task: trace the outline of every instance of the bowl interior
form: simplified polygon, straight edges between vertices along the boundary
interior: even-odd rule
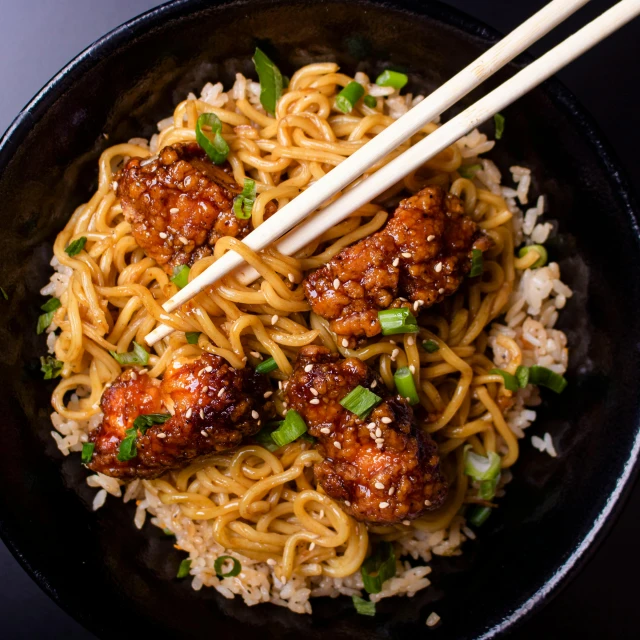
[[[157,10],[110,36],[82,56],[41,95],[15,124],[0,148],[0,284],[10,293],[0,315],[0,410],[4,418],[0,436],[0,532],[14,552],[50,594],[85,625],[105,637],[144,631],[162,637],[197,637],[212,629],[218,635],[238,633],[241,624],[266,637],[321,637],[329,630],[337,639],[361,634],[376,638],[399,637],[403,632],[422,631],[428,614],[435,609],[445,622],[430,632],[439,637],[475,638],[504,628],[541,600],[581,553],[619,497],[637,452],[638,399],[633,387],[638,374],[639,299],[638,234],[626,190],[585,118],[564,90],[552,81],[505,111],[506,133],[491,156],[508,177],[508,166],[523,163],[533,169],[533,195],[547,194],[547,209],[559,225],[549,251],[575,293],[560,319],[571,345],[570,388],[561,397],[547,397],[532,433],[551,432],[559,455],[553,459],[532,449],[527,437],[505,500],[461,557],[433,559],[432,586],[414,597],[380,603],[375,620],[356,615],[349,598],[314,601],[314,616],[300,616],[274,606],[245,607],[241,601],[227,601],[211,589],[193,593],[188,582],[173,578],[182,556],[159,530],[147,524],[141,533],[133,527],[133,508],[111,498],[97,514],[90,511],[93,491],[86,486],[78,455],[62,458],[50,436],[49,397],[53,385],[42,381],[37,358],[45,352],[44,338],[34,335],[41,300],[37,291],[47,282],[53,240],[75,207],[89,198],[96,185],[98,155],[110,144],[153,133],[157,121],[171,113],[175,104],[210,80],[231,84],[237,71],[254,76],[251,54],[259,43],[287,74],[307,62],[334,60],[350,73],[360,69],[373,76],[389,63],[410,73],[412,92],[429,92],[485,50],[491,34],[439,5],[396,1],[393,8],[372,2],[254,2],[212,6],[211,2],[185,1]],[[488,84],[490,88],[509,75],[507,70]],[[458,110],[487,89],[465,99]]]

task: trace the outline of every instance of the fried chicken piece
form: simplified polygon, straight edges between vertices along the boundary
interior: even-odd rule
[[[414,311],[430,307],[456,291],[471,268],[471,249],[485,251],[491,247],[491,241],[465,213],[460,199],[435,186],[424,189],[414,196],[402,201],[384,229],[343,250],[323,267],[310,274],[304,282],[305,293],[314,313],[331,320],[330,327],[336,334],[357,337],[371,337],[381,332],[377,313],[383,309],[410,305]]]
[[[447,494],[447,484],[441,473],[436,444],[430,437],[416,426],[412,409],[404,398],[391,396],[381,379],[358,358],[342,360],[324,347],[306,346],[299,351],[293,374],[286,384],[285,395],[289,408],[298,411],[305,420],[310,434],[318,439],[318,448],[325,459],[315,466],[314,472],[318,482],[329,496],[342,503],[344,510],[359,520],[375,523],[390,524],[416,518],[426,511],[441,506]],[[384,399],[364,420],[342,406],[339,402],[360,384]]]
[[[95,450],[88,467],[109,476],[123,478],[154,478],[168,470],[180,468],[203,456],[237,447],[245,437],[255,434],[272,411],[272,403],[262,399],[270,386],[266,377],[249,368],[238,371],[217,355],[203,354],[199,359],[182,365],[176,363],[166,371],[162,380],[153,379],[143,372],[128,368],[104,393],[100,404],[104,415],[102,424],[90,434],[89,441],[95,443]],[[138,416],[148,414],[171,414],[165,423],[149,426],[144,433],[138,432],[136,442],[137,455],[128,461],[117,460],[121,443]]]

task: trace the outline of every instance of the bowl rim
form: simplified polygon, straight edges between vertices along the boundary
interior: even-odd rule
[[[278,4],[283,0],[169,0],[164,3],[140,14],[114,28],[85,48],[50,79],[19,112],[0,139],[0,172],[4,171],[27,132],[50,106],[86,71],[130,40],[170,19],[178,19],[201,10],[214,7],[218,10],[233,6],[258,3],[263,5]],[[615,486],[587,534],[569,556],[527,601],[476,639],[487,640],[519,626],[543,607],[576,577],[605,539],[619,516],[640,474],[637,463],[640,453],[640,429],[637,429],[633,443]],[[636,234],[640,238],[640,209],[633,189],[611,146],[594,119],[555,75],[540,86],[541,90],[551,98],[556,107],[565,111],[603,165]],[[355,0],[385,8],[401,10],[444,23],[482,41],[482,45],[491,46],[503,36],[500,32],[456,8],[436,0],[425,3],[420,0]],[[34,581],[56,604],[85,628],[94,633],[99,631],[95,620],[75,607],[73,603],[62,599],[55,588],[21,552],[20,545],[0,515],[0,537],[14,557]],[[527,51],[510,64],[520,69],[534,58]],[[344,2],[349,0],[314,0],[328,4]]]

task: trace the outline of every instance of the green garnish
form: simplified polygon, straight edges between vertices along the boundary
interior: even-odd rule
[[[86,237],[83,236],[71,242],[66,248],[65,251],[70,257],[73,257],[80,253],[84,248],[87,241]]]
[[[5,288],[0,287],[0,293],[5,300],[8,300],[8,295],[4,289]]]
[[[202,332],[187,332],[185,333],[186,339],[188,344],[197,344],[200,336]]]
[[[503,379],[505,388],[510,391],[514,392],[518,390],[519,384],[517,378],[513,375],[503,370],[496,368],[494,368],[489,371],[489,375],[500,375]]]
[[[364,103],[367,107],[372,108],[376,108],[377,106],[377,100],[374,96],[370,95],[366,95],[363,100]]]
[[[397,90],[401,89],[408,83],[408,77],[406,74],[390,70],[386,70],[381,74],[380,74],[376,80],[376,84],[380,86],[390,86]]]
[[[350,81],[340,92],[336,97],[335,102],[335,107],[345,114],[351,112],[357,102],[364,94],[364,87],[360,84],[354,81]]]
[[[547,368],[542,366],[534,365],[529,368],[529,383],[534,385],[543,386],[552,390],[557,393],[561,393],[566,388],[568,381],[562,375],[558,374]]]
[[[113,358],[122,366],[128,366],[137,365],[146,366],[149,361],[149,353],[140,345],[134,341],[133,344],[133,351],[124,353],[117,353],[114,351],[109,351]]]
[[[236,559],[230,556],[226,555],[217,558],[214,563],[214,569],[217,575],[222,578],[233,577],[237,576],[241,572],[242,566],[240,562]],[[222,572],[223,564],[229,560],[233,563],[232,569],[225,573]]]
[[[365,590],[371,594],[380,593],[384,582],[395,576],[396,572],[396,559],[394,549],[391,543],[385,541],[378,544],[374,553],[365,560],[361,567],[361,573]]]
[[[515,377],[516,377],[518,384],[520,388],[525,388],[529,383],[530,372],[529,367],[523,366],[519,366],[516,371]]]
[[[190,267],[186,265],[181,265],[174,268],[173,275],[171,281],[180,289],[184,288],[188,283],[189,279]]]
[[[277,429],[271,433],[272,440],[280,447],[287,445],[295,440],[307,431],[307,427],[301,415],[296,410],[289,410],[286,414],[285,418]]]
[[[355,608],[358,614],[369,616],[375,616],[376,610],[375,603],[370,601],[365,600],[357,595],[353,595],[352,600]]]
[[[408,367],[401,367],[394,373],[394,380],[398,393],[409,402],[410,405],[414,405],[419,403],[419,396],[417,391],[412,373]]]
[[[265,374],[278,369],[278,365],[277,364],[273,357],[271,357],[259,363],[255,368],[255,371],[258,373]]]
[[[225,162],[229,152],[229,146],[221,134],[222,124],[219,118],[213,113],[205,113],[200,115],[197,121],[195,130],[197,143],[206,153],[209,158],[214,164],[219,165]]]
[[[40,358],[41,366],[41,370],[44,374],[44,380],[53,379],[59,376],[63,368],[64,363],[56,359],[53,356],[49,355],[48,356]]]
[[[340,404],[346,409],[356,414],[359,418],[364,419],[374,407],[378,405],[382,400],[380,397],[366,388],[359,385],[340,401]]]
[[[458,168],[458,173],[464,178],[468,179],[472,179],[478,171],[482,169],[482,164],[471,164],[473,165],[462,166]]]
[[[52,297],[46,303],[41,306],[41,310],[48,312],[55,311],[61,306],[61,302],[58,298]]]
[[[137,448],[136,444],[137,436],[137,429],[134,427],[125,430],[125,436],[119,446],[119,451],[117,455],[117,460],[124,462],[135,458],[137,454]]]
[[[491,480],[487,480],[480,482],[478,494],[478,498],[485,500],[490,500],[494,498],[496,490],[497,484],[500,478],[500,473],[495,478]]]
[[[81,463],[85,464],[89,463],[92,457],[95,447],[95,443],[85,442],[83,445],[81,453]]]
[[[233,201],[233,208],[236,218],[241,219],[247,219],[251,218],[253,205],[256,197],[256,188],[255,181],[245,177],[243,190],[240,195],[236,196]]]
[[[519,258],[522,258],[528,254],[532,249],[540,255],[540,256],[531,266],[530,268],[538,268],[542,267],[547,263],[548,257],[548,253],[545,247],[541,245],[537,244],[525,246],[520,249],[518,254]]]
[[[188,576],[190,572],[191,564],[191,559],[185,559],[180,562],[177,574],[177,578],[184,578]]]
[[[489,452],[487,457],[478,454],[472,451],[470,445],[465,448],[464,473],[479,482],[490,481],[496,479],[500,472],[501,458],[496,452]]]
[[[484,269],[483,260],[483,254],[481,250],[477,249],[472,249],[472,264],[471,269],[469,273],[469,277],[476,277],[482,274]]]
[[[476,505],[468,509],[466,516],[466,520],[471,524],[478,527],[482,525],[488,518],[491,514],[492,508]]]
[[[256,434],[253,437],[259,445],[271,452],[273,452],[280,448],[273,440],[272,435],[275,429],[282,425],[283,421],[279,421],[275,425],[267,425]]]
[[[167,528],[164,528],[163,531],[164,534],[168,536],[173,536],[175,535],[174,532]]]
[[[147,429],[152,426],[158,424],[163,424],[171,418],[171,414],[168,413],[164,414],[143,414],[138,416],[134,421],[133,426],[140,431],[143,436]]]
[[[423,349],[428,353],[433,353],[439,350],[440,348],[438,344],[434,340],[428,339],[430,340],[423,341],[422,344]]]
[[[273,63],[263,51],[256,47],[253,59],[254,65],[259,78],[260,88],[260,101],[265,110],[271,115],[275,114],[277,102],[282,95],[283,83],[283,77],[277,66]]]
[[[382,335],[391,335],[407,333],[416,333],[418,330],[417,320],[407,307],[395,309],[389,309],[378,311],[378,317],[382,330]]]
[[[503,115],[499,113],[494,114],[495,134],[495,139],[500,140],[503,136],[505,124],[505,119]]]
[[[40,315],[37,324],[37,334],[39,335],[45,331],[51,323],[55,311],[62,305],[58,298],[53,297],[40,307],[45,313]]]

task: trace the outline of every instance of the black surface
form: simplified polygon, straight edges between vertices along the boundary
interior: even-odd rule
[[[555,135],[560,150],[552,159],[548,145],[537,137],[526,141],[532,153],[538,152],[545,159],[544,170],[541,166],[538,173],[543,182],[542,190],[550,191],[554,197],[558,206],[558,211],[567,211],[567,227],[579,220],[593,233],[592,238],[580,237],[578,243],[579,250],[598,260],[606,255],[607,263],[595,261],[598,267],[592,274],[597,298],[590,296],[589,319],[601,329],[595,335],[597,341],[606,339],[607,332],[613,333],[624,319],[619,311],[622,300],[614,302],[607,296],[614,295],[603,286],[606,281],[612,282],[617,269],[631,280],[633,276],[633,268],[629,265],[616,264],[617,260],[626,260],[622,250],[630,238],[615,237],[622,229],[611,224],[616,207],[607,205],[607,199],[614,196],[603,191],[599,176],[589,172],[590,164],[590,151],[574,141],[566,144],[570,126],[560,120],[546,119],[542,110],[547,107],[544,98],[528,98],[527,106],[530,110],[526,121],[518,117],[509,118],[509,122],[514,131],[521,127],[523,133],[530,127],[537,127],[535,131],[541,130],[541,121],[550,129],[546,132]],[[630,523],[624,529],[624,518],[613,534],[619,538],[612,537],[575,583],[517,633],[513,637],[532,637],[542,634],[548,637],[566,637],[580,634],[587,637],[637,637],[636,629],[639,616],[623,583],[614,579],[620,577],[616,567],[624,566],[625,571],[633,574],[638,565],[638,554],[633,552],[637,538],[637,524],[633,522],[632,511],[628,510]],[[534,561],[538,554],[537,546],[544,543],[547,554],[553,554],[555,541],[551,536],[559,536],[560,540],[575,523],[584,518],[589,509],[595,509],[589,487],[589,477],[594,471],[604,455],[608,459],[604,467],[614,466],[616,461],[616,447],[624,449],[624,438],[629,432],[625,430],[624,417],[619,413],[610,413],[611,437],[604,452],[600,447],[603,443],[593,436],[602,432],[598,428],[602,423],[589,425],[588,420],[575,426],[583,430],[585,435],[572,454],[576,454],[579,449],[592,452],[588,465],[582,464],[580,469],[568,459],[561,462],[562,466],[554,471],[552,463],[544,461],[533,455],[526,456],[521,471],[527,473],[527,459],[530,464],[530,481],[524,482],[523,491],[532,493],[518,495],[514,493],[510,506],[512,510],[497,527],[496,538],[501,535],[502,525],[506,528],[513,525],[513,520],[520,520],[527,523],[532,502],[529,497],[549,499],[556,496],[562,498],[565,485],[569,485],[568,491],[574,490],[579,482],[584,494],[574,503],[566,505],[566,520],[561,527],[541,530],[525,544],[527,557],[522,558],[522,576],[516,580],[509,580],[509,566],[505,566],[505,557],[496,556],[495,566],[500,567],[501,579],[506,582],[507,591],[516,591],[537,571],[545,570]],[[638,52],[637,40],[638,30],[635,24],[580,61],[564,74],[584,88],[589,107],[595,112],[600,122],[608,129],[607,133],[616,139],[616,146],[627,160],[627,166],[636,172],[634,180],[637,184],[637,164],[633,164],[638,140],[637,132],[631,129],[635,124],[634,96],[628,80],[630,71],[628,63],[636,57]],[[16,594],[11,581],[4,579],[6,598],[3,604],[9,604],[11,613],[3,629],[3,637],[58,637],[71,634],[63,625],[67,622],[41,624],[47,611],[54,615],[51,603],[26,606],[15,599]],[[513,3],[491,2],[474,2],[472,9],[485,20],[504,30],[515,24],[540,3],[526,2],[517,3],[519,7],[512,7]],[[48,526],[39,526],[32,534],[34,545],[43,550],[55,539],[58,514],[49,511],[37,502],[38,511],[28,524],[33,528],[44,521]],[[31,498],[38,495],[38,487],[48,482],[46,472],[52,468],[52,463],[36,454],[28,457],[32,466],[38,463],[38,476],[26,476],[26,481],[32,484],[26,488],[16,486],[16,493],[24,492],[26,506]],[[471,606],[466,606],[463,601],[455,608],[450,608],[445,602],[434,605],[437,611],[446,616],[445,620],[451,620],[437,635],[452,629],[459,623],[455,618],[477,617],[481,614],[472,612]],[[120,539],[143,545],[144,541],[131,541],[137,534],[131,530],[130,522],[118,519],[113,506],[110,513],[115,517],[109,520],[109,526],[118,525],[110,531],[111,539]],[[583,206],[571,208],[571,203],[566,199],[572,196],[560,185],[544,183],[544,177],[553,172],[563,176],[562,181],[567,184],[580,184],[583,191],[583,201],[576,197],[576,202]],[[570,150],[586,160],[579,174],[576,167],[566,167],[563,163],[563,154]],[[481,571],[482,563],[490,560],[491,546],[484,543],[485,548],[479,547],[477,553],[467,554],[469,560],[474,558]],[[535,493],[534,482],[540,479],[540,470],[544,470],[548,463],[551,475],[543,493]],[[46,219],[41,228],[19,230],[28,235],[30,244],[37,245],[39,234],[45,232],[50,220]],[[156,591],[162,591],[162,584],[149,575],[143,575],[144,584],[140,585],[138,592],[146,588]],[[605,372],[612,370],[612,361],[606,357],[606,348],[595,352],[600,359],[598,370]],[[630,389],[611,389],[610,393],[623,395],[630,402],[635,394],[633,387],[635,376],[627,380]],[[578,413],[588,400],[589,395],[582,393],[571,410]],[[597,404],[602,389],[602,380],[598,379],[590,396]],[[65,467],[75,482],[79,480],[77,469],[70,461],[66,461]],[[40,417],[41,440],[30,442],[32,446],[42,446],[46,436],[43,426],[44,415]],[[477,600],[481,602],[487,591],[486,585],[476,582]],[[498,586],[492,591],[492,603],[495,608],[503,597]],[[607,4],[594,2],[582,15],[591,15]],[[138,570],[145,570],[149,557],[142,557],[139,562],[133,560],[132,565]],[[85,573],[87,584],[101,573],[103,567],[95,567],[96,574],[90,571]],[[59,553],[74,555],[71,545],[60,543]],[[629,354],[619,353],[614,367],[619,368]],[[14,347],[4,358],[5,366],[17,354]],[[21,441],[31,436],[11,431],[11,437]],[[146,555],[155,552],[159,542],[143,549]],[[86,526],[78,528],[78,532],[84,540],[89,534]],[[81,124],[74,132],[86,133],[82,126],[82,112],[76,112]],[[73,136],[69,136],[64,145],[64,152],[73,151],[66,148],[74,142]],[[261,607],[251,616],[256,619],[264,615],[265,608]],[[412,613],[401,603],[397,608],[408,617]],[[72,626],[78,637],[88,637],[76,626]],[[30,218],[39,209],[34,198]],[[42,264],[46,257],[40,249],[37,261]],[[631,327],[633,308],[629,310],[627,328]],[[601,484],[606,484],[606,474],[602,472],[599,478]],[[36,391],[22,384],[22,393]],[[70,569],[78,562],[72,556],[69,560]],[[627,282],[620,285],[620,293],[631,284]],[[463,53],[459,50],[451,53],[452,58]],[[575,479],[571,477],[572,472],[582,471]],[[3,411],[6,422],[11,423],[7,413]],[[469,7],[470,3],[459,2],[458,5]],[[67,495],[64,500],[73,502],[72,496]],[[30,323],[34,312],[30,312],[27,317]],[[225,628],[221,626],[216,632],[223,633]],[[417,609],[415,599],[410,609]],[[33,295],[35,286],[29,290],[29,295]],[[566,433],[567,438],[560,442],[567,444],[569,438]],[[407,55],[412,52],[411,47],[407,47]],[[617,406],[625,406],[621,399]],[[164,547],[159,547],[160,553],[164,553]],[[84,498],[88,499],[88,493],[84,491]],[[375,42],[384,41],[383,36]],[[41,195],[36,192],[41,203]],[[529,149],[526,158],[529,162]],[[55,620],[64,620],[61,616]],[[35,377],[28,380],[35,382]]]

